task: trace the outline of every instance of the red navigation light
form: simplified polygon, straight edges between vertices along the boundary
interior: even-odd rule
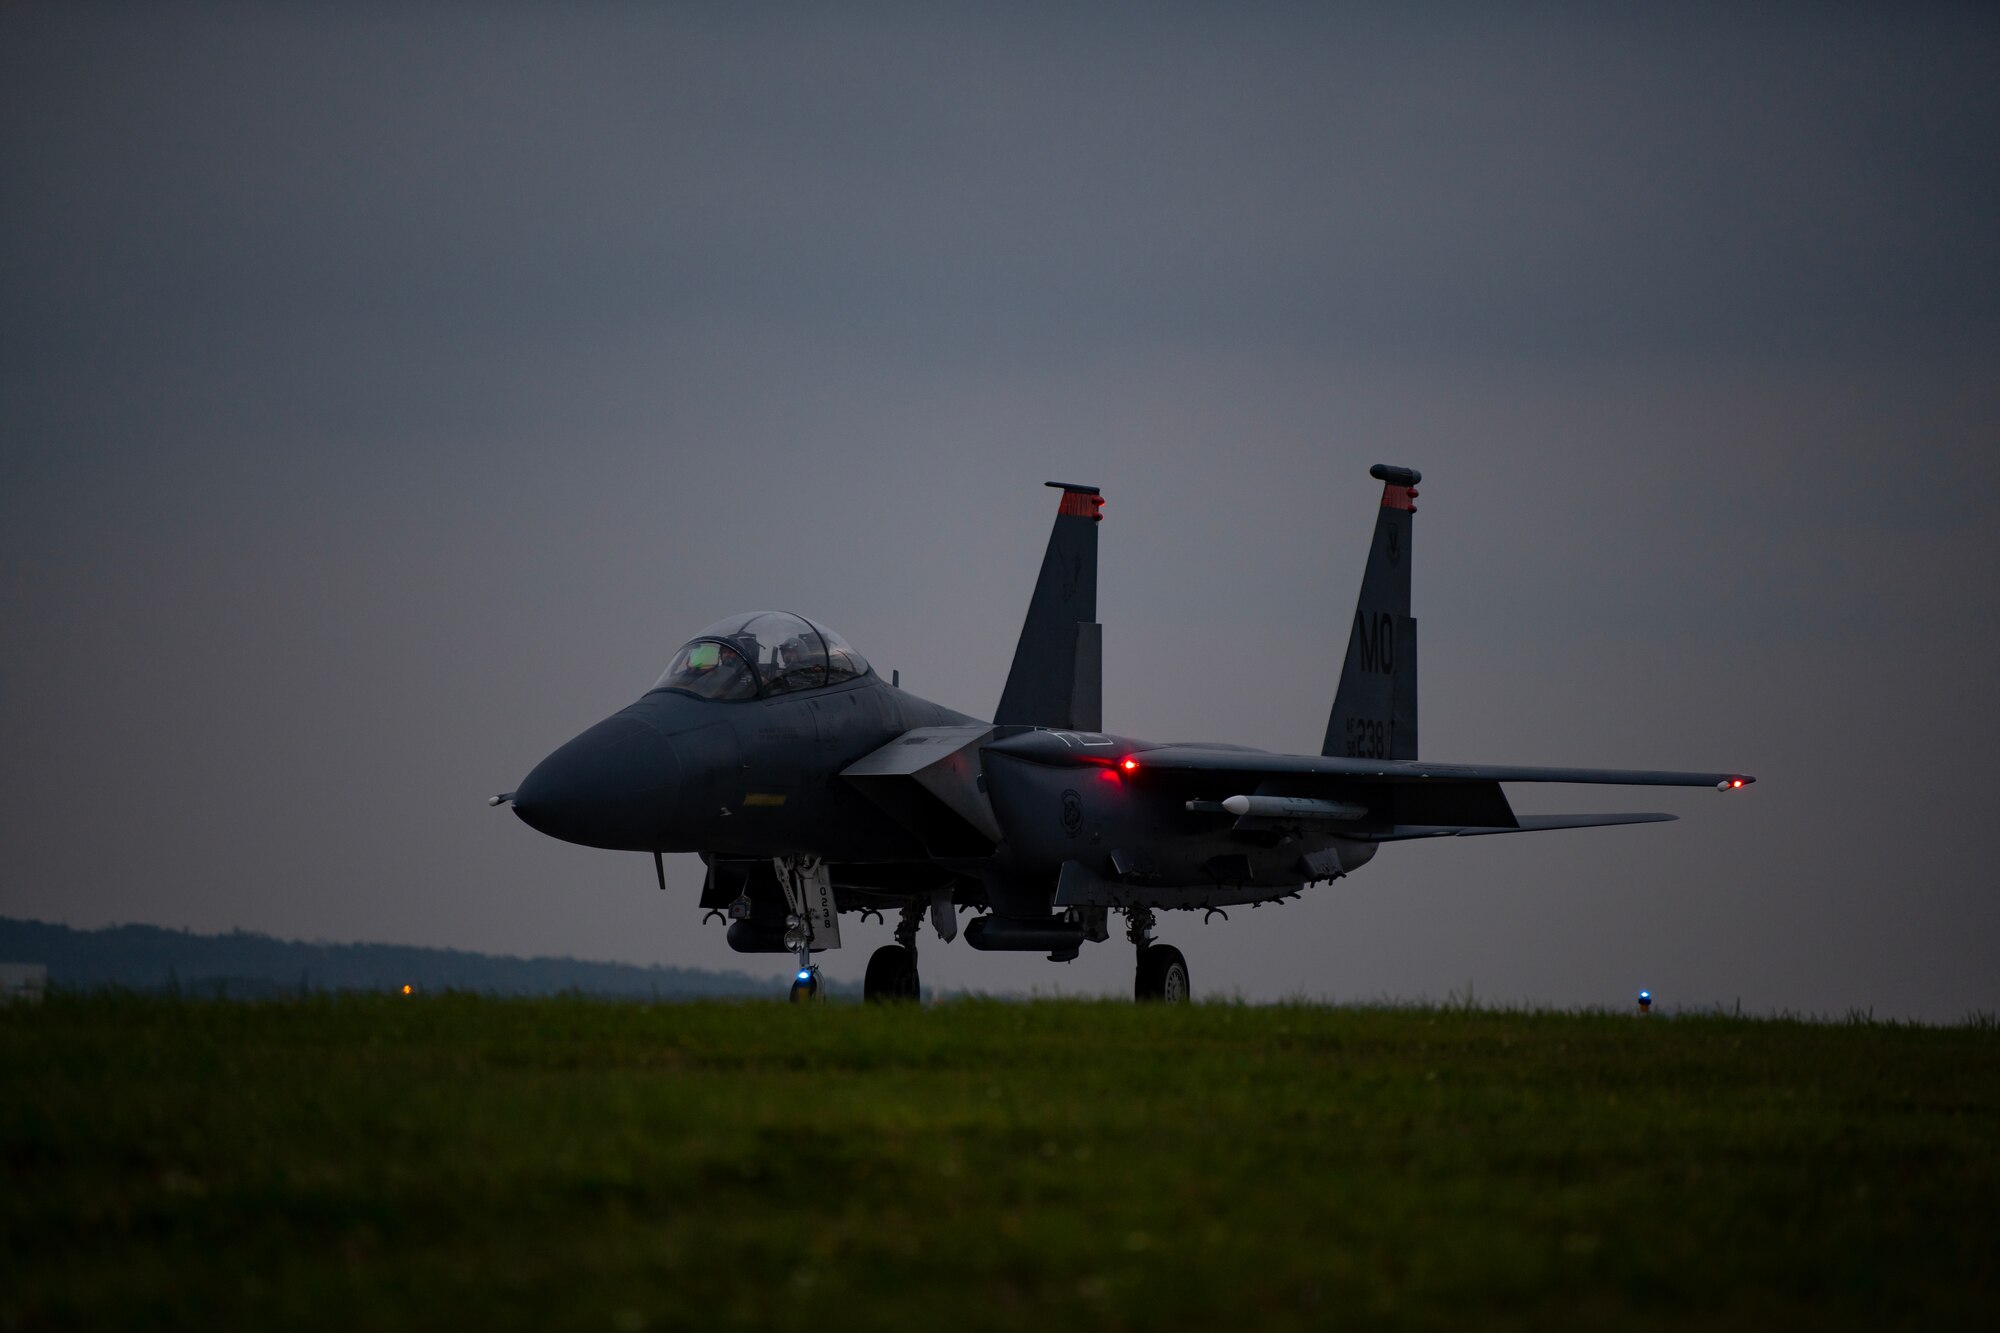
[[[1128,772],[1133,772],[1138,770],[1139,764],[1137,760],[1128,756],[1122,762],[1121,767]]]
[[[1059,516],[1067,516],[1088,518],[1098,522],[1102,521],[1102,509],[1105,502],[1102,496],[1094,492],[1066,490],[1059,504]]]
[[[1730,784],[1732,788],[1740,788],[1744,786],[1744,782],[1742,778],[1733,778]]]

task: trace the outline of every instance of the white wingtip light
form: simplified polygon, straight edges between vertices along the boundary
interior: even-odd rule
[[[512,800],[515,794],[514,792],[508,792],[489,797],[488,802],[489,807],[496,807]]]

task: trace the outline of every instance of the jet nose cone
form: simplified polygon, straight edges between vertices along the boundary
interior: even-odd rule
[[[678,770],[672,744],[649,724],[622,713],[600,722],[556,750],[535,767],[519,787],[513,800],[516,814],[539,832],[577,844],[617,850],[650,850],[659,845],[663,822],[671,807]]]

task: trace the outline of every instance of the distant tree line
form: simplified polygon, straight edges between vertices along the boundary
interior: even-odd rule
[[[282,940],[249,931],[210,936],[140,924],[81,930],[55,924],[0,917],[0,961],[46,964],[50,988],[89,989],[116,987],[147,991],[177,989],[190,994],[253,998],[317,991],[396,990],[407,984],[423,991],[458,990],[504,995],[543,995],[571,992],[623,998],[770,997],[774,983],[738,972],[583,961],[569,958],[492,956],[467,951],[378,944],[317,944]]]

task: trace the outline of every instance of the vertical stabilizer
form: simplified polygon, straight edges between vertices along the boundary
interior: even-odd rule
[[[1409,760],[1418,758],[1416,621],[1410,615],[1412,523],[1420,474],[1414,469],[1376,464],[1369,474],[1385,483],[1342,672],[1322,748],[1323,755]]]
[[[1096,623],[1097,531],[1103,499],[1095,487],[1049,482],[1063,494],[1006,684],[993,720],[999,725],[1026,725],[1090,731],[1101,729],[1101,626]]]

